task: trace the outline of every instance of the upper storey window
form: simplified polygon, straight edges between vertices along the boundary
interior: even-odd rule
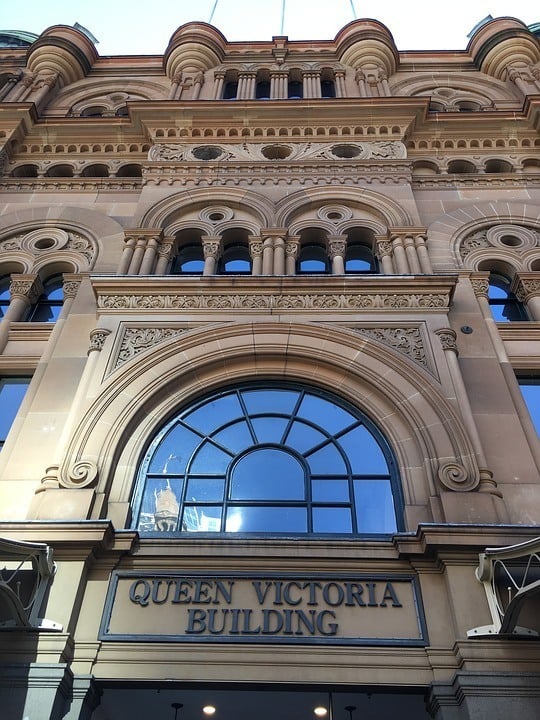
[[[370,249],[361,245],[352,245],[347,248],[347,252],[345,262],[345,272],[353,274],[370,273],[374,273],[378,271],[376,261]]]
[[[0,318],[4,316],[10,303],[10,277],[5,277],[0,279]]]
[[[328,273],[330,269],[328,256],[326,250],[323,246],[315,244],[303,245],[300,251],[297,268],[297,274],[313,274]]]
[[[175,259],[171,270],[172,274],[183,274],[202,275],[204,268],[204,262],[202,245],[189,245],[181,249]]]
[[[528,319],[527,315],[523,306],[517,299],[510,289],[511,285],[510,279],[503,275],[495,273],[491,273],[489,282],[488,299],[492,314],[495,320],[499,322],[523,321]]]
[[[300,387],[267,385],[263,387],[245,386],[219,393],[183,410],[160,431],[152,443],[141,467],[137,497],[137,528],[142,532],[188,533],[193,532],[326,534],[391,534],[401,526],[396,514],[398,490],[391,455],[383,439],[366,417],[336,398]]]
[[[234,100],[237,98],[238,88],[238,81],[230,81],[225,83],[223,93],[223,99],[228,100]]]
[[[31,379],[30,377],[2,377],[0,381],[0,449],[3,447],[9,431],[23,400]]]
[[[36,303],[31,310],[28,320],[32,322],[43,322],[54,323],[58,318],[62,309],[63,299],[63,284],[61,274],[48,279],[43,285],[44,291]]]

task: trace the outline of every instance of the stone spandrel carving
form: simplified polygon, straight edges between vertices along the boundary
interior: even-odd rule
[[[410,359],[427,369],[431,370],[426,353],[422,335],[419,328],[405,328],[393,327],[379,328],[355,327],[354,329],[358,332],[385,344],[410,358]]]
[[[150,149],[148,159],[154,162],[215,162],[229,160],[242,162],[285,162],[316,159],[348,162],[353,161],[406,159],[407,153],[405,145],[399,141],[348,142],[321,143],[311,142],[304,143],[274,142],[270,141],[265,143],[245,143],[225,146],[215,145],[193,145],[165,143],[156,144]]]
[[[540,245],[540,234],[536,229],[520,225],[499,224],[491,227],[481,229],[469,235],[460,242],[459,253],[462,260],[464,260],[472,253],[477,250],[489,248],[495,248],[499,250],[521,254]]]
[[[487,229],[484,229],[470,235],[461,242],[459,250],[461,259],[465,259],[469,254],[475,250],[488,247],[489,243],[487,239]]]
[[[116,369],[136,356],[155,345],[171,338],[178,336],[185,331],[181,328],[163,327],[148,327],[146,328],[136,327],[125,328],[118,353],[114,365],[114,369]]]

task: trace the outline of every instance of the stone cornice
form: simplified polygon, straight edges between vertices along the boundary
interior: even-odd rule
[[[233,310],[234,314],[273,313],[304,314],[311,311],[332,313],[338,311],[356,313],[360,311],[379,312],[409,312],[417,310],[424,312],[447,312],[456,281],[454,276],[389,276],[375,275],[358,277],[343,276],[274,278],[255,276],[182,278],[178,276],[137,278],[131,277],[93,277],[92,284],[97,300],[98,309],[101,314],[150,313],[176,313],[180,310],[208,314]]]

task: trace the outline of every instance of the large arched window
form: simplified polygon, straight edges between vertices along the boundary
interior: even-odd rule
[[[384,440],[369,420],[356,410],[334,397],[297,386],[269,386],[246,386],[221,392],[184,409],[160,431],[151,444],[141,466],[135,501],[135,526],[142,532],[176,534],[194,532],[388,535],[402,528],[399,516],[399,491],[392,456]]]

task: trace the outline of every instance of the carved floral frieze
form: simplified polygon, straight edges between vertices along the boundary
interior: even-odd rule
[[[181,328],[169,327],[157,327],[130,327],[124,328],[121,339],[118,352],[114,362],[114,369],[116,369],[141,353],[156,345],[179,335],[185,331]]]
[[[394,349],[431,372],[434,371],[427,355],[423,337],[420,328],[416,327],[357,327],[353,328],[361,334],[374,339]]]

